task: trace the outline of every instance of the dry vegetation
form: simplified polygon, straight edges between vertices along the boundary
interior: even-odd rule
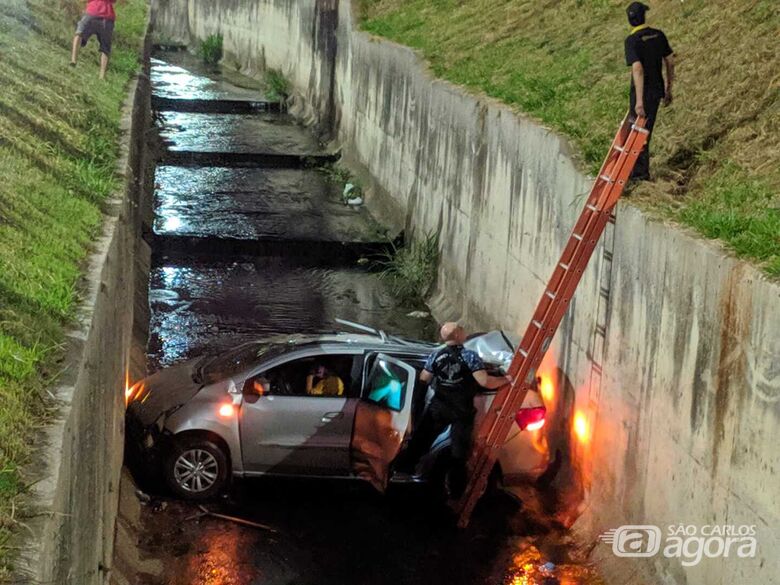
[[[4,0],[0,5],[0,204],[0,436],[0,582],[7,562],[7,536],[20,522],[18,506],[14,504],[27,480],[19,473],[28,456],[30,436],[41,423],[51,402],[45,389],[57,377],[59,348],[77,296],[76,285],[83,259],[101,221],[100,204],[117,186],[115,174],[120,112],[128,81],[138,68],[138,49],[144,26],[146,6],[144,0],[129,0],[119,4],[117,30],[108,81],[99,82],[95,40],[84,50],[78,68],[68,68],[70,40],[84,3],[73,0]]]
[[[653,144],[653,166],[657,181],[639,186],[632,195],[636,202],[664,217],[691,226],[707,237],[722,239],[734,252],[761,265],[770,275],[780,275],[780,72],[780,3],[774,0],[653,0],[648,22],[665,30],[677,55],[678,71],[674,106],[661,112]],[[588,170],[597,168],[620,118],[627,107],[628,71],[623,62],[623,40],[628,31],[624,10],[628,0],[361,0],[362,26],[367,30],[419,49],[437,75],[507,102],[569,136],[577,147]]]

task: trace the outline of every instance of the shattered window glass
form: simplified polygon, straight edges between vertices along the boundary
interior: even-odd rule
[[[407,370],[381,359],[377,359],[370,373],[366,389],[366,400],[383,407],[396,411],[401,411],[405,402],[408,378]]]

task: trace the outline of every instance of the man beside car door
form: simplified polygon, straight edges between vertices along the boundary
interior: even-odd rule
[[[474,399],[478,386],[490,390],[498,388],[512,381],[508,376],[492,376],[488,374],[482,361],[476,352],[466,349],[463,345],[467,338],[465,330],[458,323],[448,322],[441,327],[440,335],[445,344],[429,356],[420,375],[421,382],[431,385],[434,394],[413,434],[408,446],[396,460],[395,469],[397,473],[412,475],[419,460],[429,450],[437,437],[450,425],[451,451],[446,483],[450,497],[458,497],[466,486],[466,465],[471,447],[475,415]]]

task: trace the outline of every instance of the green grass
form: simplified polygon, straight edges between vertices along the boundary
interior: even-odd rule
[[[764,263],[768,271],[773,274],[780,274],[780,207],[770,208],[776,195],[768,184],[758,179],[749,177],[738,165],[726,163],[719,171],[706,181],[704,195],[678,210],[679,219],[683,222],[694,227],[707,237],[720,239],[729,243],[731,247],[739,256],[756,259]]]
[[[223,56],[223,36],[218,34],[212,34],[203,41],[198,48],[198,54],[205,63],[213,65],[219,63]]]
[[[82,52],[77,69],[68,68],[69,46],[82,4],[71,0],[7,0],[0,9],[0,172],[0,374],[0,580],[10,559],[7,548],[8,536],[17,525],[12,512],[27,480],[19,473],[29,455],[30,436],[44,423],[50,402],[44,389],[55,380],[64,332],[73,316],[80,268],[101,223],[101,202],[119,187],[116,171],[121,106],[126,96],[128,80],[137,72],[140,40],[143,34],[147,7],[144,0],[129,0],[119,4],[116,36],[107,81],[98,80],[98,55],[94,39]]]
[[[271,101],[277,101],[281,102],[285,101],[290,94],[290,84],[281,71],[276,69],[268,69],[265,74],[265,79],[268,90],[267,98]]]
[[[396,248],[390,253],[385,261],[380,262],[381,270],[381,276],[389,282],[393,294],[404,302],[420,303],[426,300],[431,292],[436,277],[439,255],[437,234],[430,234],[420,239],[415,239],[400,248]]]
[[[776,65],[780,47],[780,6],[773,0],[656,0],[649,13],[650,23],[664,29],[676,53],[678,76],[673,107],[662,110],[653,140],[652,161],[655,183],[639,185],[631,196],[700,231],[705,236],[719,238],[740,256],[751,259],[772,275],[780,275],[780,246],[775,231],[780,200],[780,84]],[[623,61],[623,40],[628,31],[624,0],[563,0],[545,3],[529,0],[359,0],[363,29],[418,49],[429,62],[433,74],[503,101],[571,138],[587,171],[597,170],[627,106],[629,72]]]

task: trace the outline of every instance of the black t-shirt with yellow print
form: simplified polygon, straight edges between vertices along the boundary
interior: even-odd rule
[[[625,41],[625,56],[627,65],[631,66],[638,61],[642,64],[644,71],[645,92],[663,96],[665,92],[664,78],[662,73],[663,59],[673,53],[665,34],[659,29],[643,26],[635,28]]]

